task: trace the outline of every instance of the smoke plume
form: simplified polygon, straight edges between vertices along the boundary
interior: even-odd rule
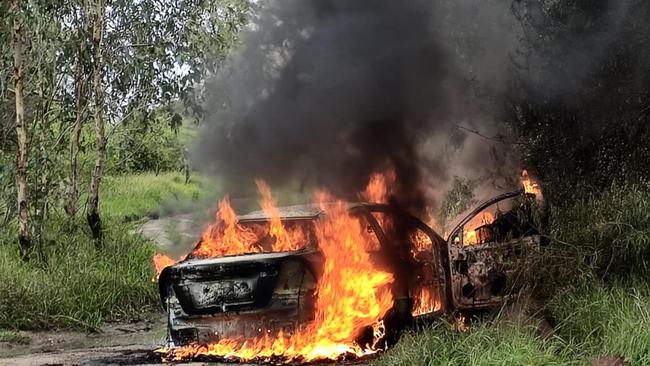
[[[501,67],[514,43],[512,29],[495,16],[477,14],[480,18],[498,22],[484,25],[462,18],[449,18],[478,8],[483,2],[466,1],[473,4],[437,6],[426,0],[396,1],[369,0],[359,1],[341,0],[315,1],[292,0],[265,2],[244,39],[242,48],[220,75],[205,86],[210,109],[195,160],[196,165],[212,169],[222,177],[229,192],[242,195],[254,188],[254,178],[266,179],[273,187],[324,188],[343,198],[356,199],[372,172],[394,169],[398,179],[394,200],[417,213],[435,200],[454,174],[474,172],[473,178],[496,179],[509,176],[514,159],[509,145],[500,141],[501,131],[493,122],[494,109],[476,86],[477,77],[487,81],[491,88],[502,88],[505,67]],[[458,45],[453,32],[466,26],[493,42],[488,51],[472,45]]]

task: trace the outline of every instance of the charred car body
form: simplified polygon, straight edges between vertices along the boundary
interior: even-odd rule
[[[390,205],[361,203],[348,204],[349,213],[359,219],[369,245],[366,249],[372,261],[392,272],[395,278],[392,288],[394,306],[385,319],[387,329],[396,330],[412,324],[432,319],[447,311],[463,311],[488,308],[499,304],[517,289],[518,270],[530,251],[536,251],[540,246],[540,236],[530,211],[534,197],[521,191],[501,195],[485,202],[462,218],[445,239],[419,219]],[[314,224],[327,214],[326,210],[310,205],[279,208],[279,216],[285,226],[299,225],[306,229],[303,248],[294,251],[261,253],[211,258],[193,258],[191,254],[184,260],[163,270],[159,278],[159,289],[162,303],[168,314],[169,341],[172,346],[214,342],[227,338],[253,338],[264,334],[293,333],[314,319],[315,291],[324,260],[313,232]],[[262,211],[238,217],[239,224],[253,227],[270,220]]]

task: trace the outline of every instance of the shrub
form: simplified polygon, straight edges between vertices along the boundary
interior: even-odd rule
[[[158,309],[157,286],[150,281],[154,273],[151,260],[156,246],[139,235],[132,233],[136,226],[129,222],[150,215],[154,215],[167,207],[177,210],[193,204],[211,190],[208,179],[194,177],[189,184],[185,184],[182,175],[177,173],[168,173],[155,176],[151,173],[126,176],[107,177],[103,183],[100,203],[105,235],[102,245],[98,250],[92,241],[83,215],[79,215],[77,221],[72,223],[55,209],[45,224],[40,244],[42,255],[27,264],[20,259],[16,243],[16,225],[0,226],[0,324],[0,328],[19,329],[40,329],[57,327],[95,329],[105,320],[136,319]]]
[[[185,157],[184,148],[175,132],[170,128],[167,117],[160,113],[152,113],[142,116],[141,121],[137,118],[129,125],[116,130],[107,147],[108,153],[107,169],[111,174],[137,172],[150,172],[177,171],[183,168]]]
[[[103,181],[100,202],[102,215],[109,220],[126,221],[132,221],[147,216],[155,217],[166,211],[177,212],[190,209],[218,188],[212,180],[199,176],[192,177],[189,183],[185,184],[184,177],[179,173],[165,173],[156,175],[152,173],[141,173],[135,174],[108,177]]]

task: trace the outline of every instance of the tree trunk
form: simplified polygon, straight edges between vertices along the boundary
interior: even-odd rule
[[[84,32],[81,30],[85,23],[83,19],[77,23],[78,29],[78,54],[77,63],[75,71],[75,101],[76,117],[71,142],[70,179],[67,202],[65,209],[71,220],[75,217],[78,210],[77,204],[78,202],[78,162],[79,142],[87,104],[85,93],[86,79],[84,72],[85,56],[85,49]]]
[[[104,128],[104,93],[102,79],[102,44],[103,30],[104,0],[95,0],[94,4],[93,21],[93,45],[94,49],[93,72],[93,80],[95,100],[95,122],[96,144],[96,154],[95,165],[92,177],[87,208],[87,220],[92,232],[93,238],[99,241],[102,237],[102,230],[101,221],[99,213],[99,192],[105,160],[106,150],[106,142]]]
[[[14,71],[13,75],[15,84],[15,121],[18,147],[17,160],[17,195],[19,230],[19,246],[22,259],[28,260],[30,254],[32,245],[29,227],[28,206],[27,190],[26,185],[26,164],[28,151],[26,137],[26,131],[27,127],[25,117],[23,90],[23,55],[21,33],[21,25],[19,17],[20,11],[20,0],[12,0],[13,27],[12,38],[14,65]]]

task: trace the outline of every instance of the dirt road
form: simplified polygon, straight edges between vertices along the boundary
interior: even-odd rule
[[[99,332],[91,333],[64,331],[45,331],[20,333],[30,339],[22,344],[0,343],[0,365],[14,365],[18,366],[47,365],[135,365],[160,363],[160,359],[153,351],[165,344],[165,323],[163,318],[154,320],[129,323],[118,323],[108,324],[102,327]]]

